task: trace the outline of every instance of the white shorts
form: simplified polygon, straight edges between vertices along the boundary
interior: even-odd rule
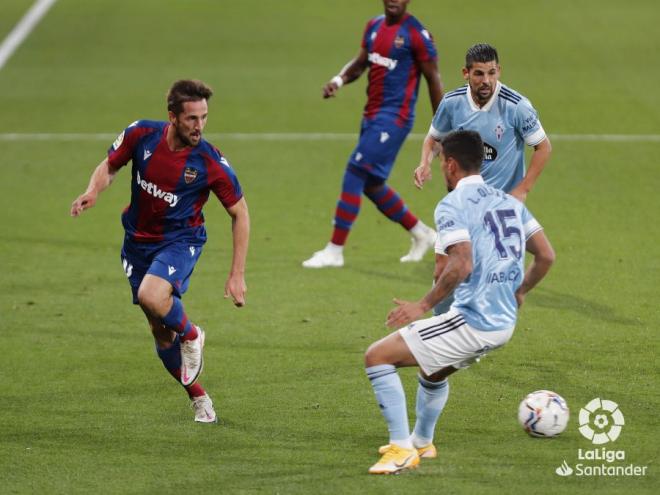
[[[452,309],[446,313],[426,319],[416,321],[398,331],[405,341],[423,372],[428,376],[450,366],[458,369],[466,368],[490,351],[506,344],[511,338],[514,328],[498,331],[481,331],[470,327],[456,310]]]

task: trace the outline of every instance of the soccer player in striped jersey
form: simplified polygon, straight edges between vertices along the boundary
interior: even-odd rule
[[[422,147],[421,160],[414,174],[414,182],[419,189],[431,177],[431,161],[439,151],[441,137],[452,130],[462,129],[473,130],[480,134],[484,143],[484,159],[481,174],[487,184],[502,190],[524,202],[544,168],[551,154],[551,144],[530,101],[519,93],[503,84],[499,80],[501,71],[498,54],[495,48],[487,44],[476,44],[468,49],[465,59],[465,66],[462,70],[464,78],[468,84],[446,94],[435,115]],[[452,294],[435,309],[435,315],[444,312],[451,306]],[[527,172],[525,172],[525,145],[533,148]],[[437,268],[443,267],[440,259]]]
[[[431,35],[414,16],[407,13],[408,0],[383,0],[385,13],[367,22],[359,54],[323,87],[323,98],[335,97],[340,87],[356,80],[368,68],[367,102],[364,111],[359,141],[349,159],[343,179],[341,193],[335,210],[334,225],[330,241],[326,247],[302,263],[306,268],[339,267],[344,265],[343,249],[353,224],[359,213],[363,193],[390,220],[399,224],[410,233],[412,242],[411,250],[399,260],[405,262],[420,261],[427,250],[434,244],[435,232],[409,211],[401,197],[386,183],[397,155],[414,122],[414,114],[421,74],[426,79],[432,108],[434,112],[442,98],[442,86],[437,67],[437,54]]]
[[[225,298],[231,297],[236,306],[244,306],[246,289],[244,275],[249,235],[249,216],[246,202],[237,178],[225,157],[202,137],[208,114],[208,103],[212,90],[199,80],[181,80],[174,83],[167,96],[169,122],[138,120],[127,127],[108,150],[108,155],[93,172],[87,190],[74,201],[71,208],[71,215],[76,217],[96,203],[99,194],[109,186],[121,168],[132,160],[131,187],[131,201],[122,214],[125,235],[121,255],[124,270],[132,290],[133,304],[139,304],[146,317],[155,340],[157,354],[170,374],[186,389],[195,413],[195,422],[214,423],[217,419],[212,401],[197,379],[202,371],[205,332],[189,320],[181,301],[207,238],[202,211],[211,191],[216,195],[232,219],[233,255],[230,272],[225,285]]]
[[[420,301],[410,302],[395,299],[397,307],[389,313],[386,322],[389,327],[400,329],[370,346],[365,355],[366,370],[390,434],[389,444],[380,448],[381,458],[368,472],[375,474],[386,474],[416,467],[420,458],[431,458],[437,455],[433,440],[435,426],[447,401],[449,392],[448,376],[473,364],[489,351],[505,345],[511,337],[516,323],[518,310],[528,293],[547,273],[554,260],[554,252],[540,225],[523,204],[512,196],[487,184],[479,173],[484,154],[484,144],[476,131],[455,131],[442,137],[442,170],[449,193],[436,207],[435,214],[438,236],[435,251],[447,255],[447,260],[433,288]],[[409,430],[405,395],[396,367],[418,366],[420,370],[416,404],[416,423],[411,436]],[[448,312],[431,318],[419,319],[454,289],[456,298]],[[526,271],[524,266],[525,249],[534,256]]]

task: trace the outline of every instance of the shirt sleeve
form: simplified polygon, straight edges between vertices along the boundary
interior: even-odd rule
[[[443,136],[452,130],[451,121],[449,111],[449,106],[446,99],[443,98],[433,118],[428,134],[436,140],[440,140]]]
[[[412,51],[414,59],[418,62],[425,62],[437,60],[437,51],[431,34],[422,26],[413,26],[409,29],[411,41]]]
[[[371,28],[376,21],[378,19],[376,18],[369,20],[366,25],[362,36],[361,47],[365,49],[368,49],[368,38]]]
[[[435,246],[435,252],[438,254],[446,254],[447,247],[462,242],[471,242],[471,239],[468,227],[459,211],[445,200],[443,200],[436,209],[435,216],[436,229],[438,234]]]
[[[534,146],[543,141],[547,137],[541,124],[536,111],[528,100],[524,98],[516,105],[515,122],[516,131],[521,135],[528,146]]]
[[[544,229],[541,225],[533,216],[525,206],[523,206],[521,217],[523,225],[523,229],[525,237],[525,240],[527,240],[532,236],[539,231]]]
[[[140,137],[145,134],[144,129],[139,127],[140,121],[135,121],[120,133],[108,150],[108,162],[111,167],[116,170],[127,164],[131,160],[135,148]]]
[[[243,196],[241,187],[237,177],[228,161],[218,150],[214,149],[213,156],[208,157],[207,163],[207,167],[209,178],[209,187],[217,197],[225,208],[229,208],[238,202]]]

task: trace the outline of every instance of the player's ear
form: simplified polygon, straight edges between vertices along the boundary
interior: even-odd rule
[[[168,118],[170,123],[173,124],[176,122],[176,116],[173,111],[168,111]]]
[[[462,68],[463,79],[467,81],[469,78],[469,69],[465,67]]]

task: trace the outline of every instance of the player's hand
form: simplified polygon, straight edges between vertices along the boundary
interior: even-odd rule
[[[387,317],[386,325],[391,328],[400,328],[411,322],[417,320],[426,313],[419,302],[412,302],[400,300],[395,298],[393,301],[398,307],[390,311]]]
[[[224,299],[231,298],[235,306],[240,307],[245,306],[245,296],[247,289],[243,275],[230,275],[225,285]]]
[[[335,83],[331,81],[326,84],[323,88],[323,98],[326,99],[335,96],[339,89],[338,85]]]
[[[526,200],[527,195],[527,191],[522,188],[519,185],[512,190],[509,194],[514,197],[520,201],[524,203]]]
[[[432,178],[432,174],[431,167],[428,165],[421,164],[414,170],[414,184],[418,189],[422,189],[424,183]]]
[[[72,202],[70,213],[72,217],[76,217],[80,215],[83,211],[92,207],[96,204],[97,194],[87,192],[79,196],[73,203]]]

